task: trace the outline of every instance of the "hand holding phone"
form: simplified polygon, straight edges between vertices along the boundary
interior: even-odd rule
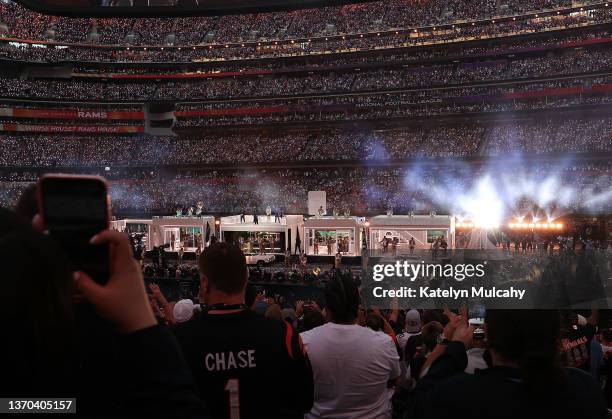
[[[127,236],[116,231],[106,230],[91,238],[92,246],[112,246],[111,269],[111,275],[108,281],[104,286],[95,281],[87,274],[83,272],[74,272],[74,282],[78,290],[82,292],[86,299],[93,304],[100,315],[115,324],[120,332],[128,333],[143,329],[157,324],[145,288],[142,272],[138,263],[133,257],[132,250]]]

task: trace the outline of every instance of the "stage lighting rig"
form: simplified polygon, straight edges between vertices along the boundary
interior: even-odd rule
[[[545,231],[557,230],[558,231],[563,229],[564,225],[560,222],[555,222],[554,220],[547,222],[526,222],[522,220],[515,220],[517,221],[507,223],[508,228],[512,230],[547,230]]]

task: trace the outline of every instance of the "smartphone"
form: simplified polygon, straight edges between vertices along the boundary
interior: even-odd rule
[[[96,234],[109,228],[110,214],[110,203],[108,183],[104,178],[97,176],[63,175],[45,175],[38,181],[38,195],[39,213],[42,218],[44,230],[58,241],[70,260],[72,271],[84,271],[97,282],[102,284],[106,283],[109,277],[109,245],[92,245],[88,242]]]

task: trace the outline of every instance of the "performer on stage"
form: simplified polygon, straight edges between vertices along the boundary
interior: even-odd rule
[[[397,248],[399,243],[399,239],[398,237],[394,237],[391,244],[392,246],[392,255],[395,257],[397,254]]]
[[[267,205],[265,212],[266,210],[267,222],[271,221],[270,220],[271,214],[272,214],[272,210],[269,204],[268,207]]]
[[[323,209],[322,205],[321,205],[317,212],[319,217],[322,217],[325,213],[324,209]]]
[[[436,260],[437,260],[438,253],[440,246],[440,241],[438,237],[433,244],[433,252],[432,254],[434,262]]]
[[[389,242],[386,236],[383,238],[380,243],[382,244],[382,251],[383,253],[387,253],[388,247]]]
[[[246,210],[242,209],[240,215],[240,223],[245,223],[245,211]]]
[[[411,256],[413,254],[414,254],[415,247],[416,243],[414,237],[411,237],[409,241],[409,248]]]
[[[202,216],[203,210],[203,205],[202,201],[198,201],[196,208],[196,213],[195,213],[197,217],[198,217]]]
[[[253,212],[253,220],[254,224],[258,225],[258,222],[257,209],[258,208],[254,207]]]

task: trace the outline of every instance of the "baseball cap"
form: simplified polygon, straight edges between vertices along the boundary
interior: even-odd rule
[[[173,312],[174,317],[177,323],[181,323],[190,320],[193,316],[195,306],[191,299],[184,299],[179,301],[174,305]]]
[[[406,317],[406,327],[405,325],[406,332],[413,333],[419,332],[421,329],[421,318],[420,314],[417,310],[413,309],[407,312]]]

